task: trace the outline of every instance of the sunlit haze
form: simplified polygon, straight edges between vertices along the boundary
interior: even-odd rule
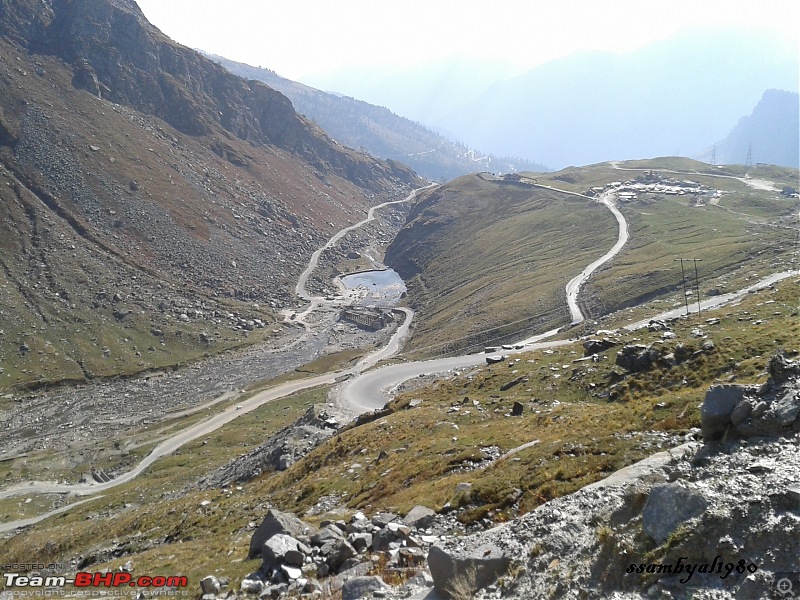
[[[452,56],[495,58],[505,60],[510,69],[521,71],[582,49],[626,52],[690,27],[717,25],[771,30],[779,40],[797,49],[800,3],[795,0],[763,0],[759,2],[722,0],[680,0],[660,3],[638,0],[564,0],[540,2],[501,0],[492,2],[469,0],[450,1],[410,0],[400,3],[371,0],[295,0],[291,2],[266,2],[259,0],[137,0],[147,19],[181,44],[256,66],[263,66],[294,80],[344,67],[372,65],[403,67]]]

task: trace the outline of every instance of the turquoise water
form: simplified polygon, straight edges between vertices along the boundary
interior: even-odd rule
[[[365,298],[357,303],[363,305],[391,306],[397,303],[407,290],[403,281],[394,269],[385,269],[362,272],[342,277],[342,281],[347,288],[353,290],[360,290],[366,294]]]

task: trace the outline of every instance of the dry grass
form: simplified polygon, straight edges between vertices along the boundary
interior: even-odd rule
[[[657,369],[626,377],[613,388],[609,381],[615,350],[598,362],[573,362],[583,355],[579,345],[521,355],[520,361],[469,371],[399,397],[387,417],[340,433],[283,473],[269,473],[237,489],[202,492],[183,489],[195,476],[238,455],[303,412],[308,402],[322,400],[322,390],[265,406],[255,416],[234,423],[158,462],[146,475],[102,498],[48,521],[6,542],[3,555],[14,561],[36,556],[48,562],[81,555],[99,557],[90,569],[115,568],[131,558],[138,573],[168,570],[188,575],[194,587],[204,574],[228,575],[234,587],[258,562],[245,560],[251,532],[248,522],[259,522],[270,505],[301,514],[325,495],[340,494],[344,510],[395,510],[402,513],[419,503],[438,509],[448,502],[461,507],[460,520],[470,522],[484,518],[500,522],[532,509],[548,499],[566,494],[675,442],[699,422],[698,407],[709,384],[729,381],[764,382],[766,362],[778,347],[798,352],[800,280],[780,282],[775,289],[747,296],[739,304],[704,315],[719,317],[720,323],[702,327],[717,348],[669,370]],[[703,340],[693,335],[696,319],[680,319],[674,325],[675,339],[664,341],[665,351],[680,343],[695,349]],[[639,331],[626,335],[625,342],[650,343],[660,340],[660,332]],[[490,462],[482,455],[502,453],[533,440],[539,443],[503,460]],[[524,403],[523,417],[506,416],[515,400]],[[123,555],[110,561],[103,551],[118,545]],[[472,489],[456,497],[456,484],[469,481]],[[499,389],[518,377],[528,378],[503,392]],[[417,408],[407,408],[412,398],[424,400]],[[204,499],[212,502],[206,509],[199,505]],[[377,461],[381,449],[388,457]]]
[[[410,349],[420,355],[449,353],[507,341],[504,336],[524,330],[527,335],[569,323],[563,292],[564,284],[595,258],[613,245],[617,235],[616,223],[605,208],[591,201],[524,185],[484,181],[478,176],[460,178],[433,191],[416,208],[412,229],[403,231],[388,250],[388,260],[408,278],[409,302],[418,312]],[[800,205],[773,192],[753,189],[737,179],[713,177],[708,173],[744,175],[731,167],[727,172],[687,159],[660,159],[619,163],[624,168],[662,170],[663,176],[696,181],[724,192],[718,205],[699,205],[689,196],[645,195],[619,206],[629,223],[630,238],[623,251],[595,274],[582,289],[581,302],[590,318],[659,298],[673,298],[682,288],[681,269],[674,260],[679,257],[699,258],[700,292],[737,290],[757,272],[763,274],[791,266],[796,249],[797,225],[791,218]],[[537,176],[539,183],[578,193],[614,181],[634,179],[639,172],[618,170],[604,163]],[[796,185],[797,170],[761,167],[751,171],[751,178],[765,177],[777,186]],[[670,168],[683,170],[681,174],[669,173]]]

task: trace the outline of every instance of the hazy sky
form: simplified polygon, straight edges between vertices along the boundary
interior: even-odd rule
[[[640,47],[651,41],[666,38],[682,29],[699,25],[737,25],[770,30],[799,47],[800,2],[796,0],[494,0],[406,0],[399,2],[376,0],[136,0],[148,19],[173,39],[185,45],[258,66],[270,68],[294,80],[346,66],[378,64],[400,67],[455,55],[501,58],[521,70],[581,49],[597,49],[620,52]]]

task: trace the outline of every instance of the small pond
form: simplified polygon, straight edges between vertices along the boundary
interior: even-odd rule
[[[340,278],[347,289],[359,291],[363,294],[362,299],[356,303],[360,305],[381,306],[394,306],[407,290],[403,281],[397,272],[392,269],[359,272]]]

